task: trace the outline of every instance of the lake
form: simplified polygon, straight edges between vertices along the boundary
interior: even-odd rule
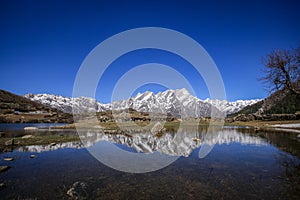
[[[204,129],[194,130],[184,129],[177,132],[168,132],[159,137],[146,133],[118,134],[106,134],[90,130],[81,135],[82,142],[77,141],[52,145],[33,145],[14,148],[12,152],[2,152],[0,156],[0,165],[6,165],[11,168],[0,174],[0,183],[5,185],[0,190],[1,199],[68,199],[71,192],[74,199],[217,199],[300,199],[300,140],[295,133],[264,131],[256,131],[250,128],[234,127],[225,127],[224,129],[206,133]],[[9,134],[18,133],[15,137],[23,133],[19,124],[9,125],[0,124],[0,131],[9,132]],[[201,148],[206,145],[212,147],[208,153],[201,157]],[[4,161],[8,157],[13,157],[14,161]],[[64,134],[64,131],[58,130],[54,134]],[[36,158],[30,158],[33,154]]]

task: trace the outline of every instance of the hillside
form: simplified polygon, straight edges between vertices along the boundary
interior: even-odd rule
[[[286,89],[284,89],[275,92],[265,99],[254,104],[245,107],[241,110],[233,114],[227,116],[227,122],[237,121],[241,121],[262,120],[268,121],[275,120],[273,121],[282,120],[299,120],[300,116],[299,112],[300,110],[300,95],[292,92]]]
[[[238,112],[230,116],[235,116],[241,114],[293,114],[299,111],[300,111],[300,95],[298,94],[291,93],[290,91],[286,90],[280,90],[270,95],[270,96],[263,100],[252,105],[247,106]]]
[[[23,97],[9,92],[4,90],[0,90],[0,123],[39,123],[37,122],[51,123],[55,122],[68,123],[72,122],[72,115],[64,113],[54,108],[49,107],[37,102],[35,102]]]

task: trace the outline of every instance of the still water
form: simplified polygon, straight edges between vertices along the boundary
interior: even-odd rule
[[[0,174],[0,184],[4,182],[5,186],[0,189],[0,199],[70,199],[67,193],[73,186],[75,194],[72,198],[77,199],[222,199],[300,199],[300,141],[296,133],[267,132],[263,131],[257,132],[251,129],[235,127],[229,127],[214,133],[207,133],[203,136],[203,130],[198,131],[186,129],[175,133],[170,132],[158,137],[144,133],[140,134],[125,135],[97,133],[90,130],[83,139],[85,146],[80,142],[71,142],[52,145],[36,145],[17,147],[11,152],[1,152],[0,157],[0,165],[9,165],[10,169]],[[112,156],[116,156],[121,167],[132,161],[125,154],[119,155],[110,154],[115,148],[140,156],[141,158],[157,154],[164,156],[168,159],[178,158],[164,168],[146,173],[131,173],[115,170],[105,165],[89,153],[93,151],[102,154],[108,154],[111,160],[117,160]],[[199,152],[204,143],[214,145],[211,151],[203,158],[199,158]],[[15,161],[4,161],[5,157],[13,157]],[[65,134],[62,130],[54,134]],[[29,158],[34,154],[36,158]],[[75,187],[76,183],[82,187]],[[17,130],[19,125],[15,125]]]

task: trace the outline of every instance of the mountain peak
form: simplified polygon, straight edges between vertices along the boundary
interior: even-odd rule
[[[189,91],[185,88],[180,88],[182,89],[177,89],[173,91],[178,94],[191,95]]]

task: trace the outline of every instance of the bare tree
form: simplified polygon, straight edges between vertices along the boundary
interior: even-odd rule
[[[300,78],[300,67],[299,69],[300,61],[300,46],[296,49],[288,50],[276,50],[272,51],[268,56],[263,57],[263,63],[265,68],[263,70],[265,76],[260,79],[262,81],[267,85],[271,92],[273,92],[282,89],[287,89],[296,94],[300,94],[299,86]]]

